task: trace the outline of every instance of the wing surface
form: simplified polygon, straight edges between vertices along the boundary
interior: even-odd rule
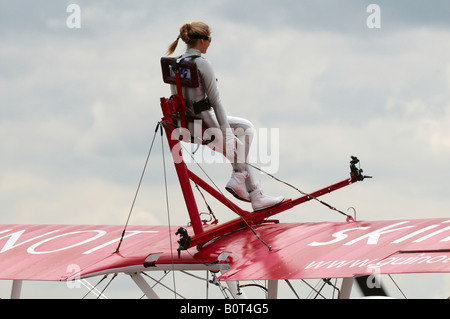
[[[117,271],[149,271],[145,262],[152,261],[154,269],[167,269],[172,264],[197,267],[214,263],[223,252],[228,252],[230,256],[224,261],[230,268],[218,279],[231,280],[285,279],[351,277],[357,275],[380,273],[405,273],[450,272],[450,219],[424,219],[417,220],[383,221],[365,221],[349,223],[333,223],[329,222],[315,223],[262,224],[254,227],[259,236],[272,247],[271,251],[257,239],[249,229],[243,229],[221,237],[205,245],[200,252],[194,247],[181,252],[181,259],[177,257],[177,237],[173,235],[169,240],[168,226],[128,226],[119,253],[115,252],[124,226],[62,225],[0,225],[0,279],[37,280],[66,280]],[[174,234],[179,227],[172,227],[169,233]]]
[[[94,273],[116,269],[133,269],[133,267],[143,269],[146,258],[153,253],[170,255],[169,231],[167,226],[128,226],[119,253],[115,253],[119,241],[123,230],[123,226],[61,225],[0,225],[0,279],[37,280],[66,280],[78,277],[84,277]],[[175,262],[193,263],[192,257],[187,254],[180,260]],[[173,236],[173,247],[177,247],[176,236]],[[173,228],[171,233],[175,233],[177,228]]]
[[[248,280],[352,277],[358,275],[380,273],[411,273],[450,272],[450,219],[425,219],[423,220],[377,221],[367,221],[348,223],[338,223],[266,224],[255,227],[257,233],[272,249],[271,251],[264,245],[248,230],[238,232],[220,239],[204,249],[202,256],[207,257],[209,251],[216,254],[220,251],[230,251],[230,255],[226,261],[232,267],[218,279],[225,280]]]

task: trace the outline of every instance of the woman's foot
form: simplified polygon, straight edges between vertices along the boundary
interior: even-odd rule
[[[258,186],[255,190],[250,193],[250,199],[252,206],[253,210],[256,211],[268,208],[276,205],[282,202],[285,198],[282,196],[278,196],[274,197],[266,195],[262,191]]]
[[[235,197],[238,199],[243,201],[250,202],[250,197],[246,187],[246,182],[245,182],[248,177],[248,172],[246,171],[241,172],[235,171],[234,171],[230,179],[225,188],[228,191]]]

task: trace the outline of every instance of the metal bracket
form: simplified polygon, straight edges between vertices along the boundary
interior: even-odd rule
[[[351,156],[350,167],[351,172],[350,173],[351,179],[355,181],[362,181],[366,178],[372,178],[372,176],[369,176],[363,175],[363,171],[359,166],[357,169],[356,164],[360,163],[359,159],[357,157],[353,156]]]
[[[180,240],[177,241],[179,245],[179,247],[177,250],[178,254],[178,258],[180,258],[181,251],[183,250],[187,250],[190,246],[191,242],[191,238],[188,234],[187,230],[181,227],[180,227],[175,234],[176,235],[180,235]]]

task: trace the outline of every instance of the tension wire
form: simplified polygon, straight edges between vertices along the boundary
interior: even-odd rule
[[[97,298],[97,299],[101,298],[99,297],[102,296],[104,291],[105,291],[113,280],[117,277],[117,273],[115,273],[111,279],[103,289],[100,293],[98,297]]]
[[[85,299],[92,291],[96,289],[96,288],[103,280],[107,278],[108,274],[107,274],[105,275],[104,275],[102,279],[94,286],[92,286],[92,288],[81,298],[84,299]],[[102,294],[103,293],[99,293],[97,297],[101,296]]]
[[[353,217],[348,214],[347,214],[331,205],[327,203],[308,193],[306,193],[291,184],[284,181],[265,171],[264,170],[249,163],[246,163],[246,164],[263,173],[269,176],[277,181],[286,185],[294,189],[304,196],[308,196],[310,198],[308,199],[313,199],[332,210],[337,212],[345,216],[349,219],[355,220],[353,218]]]
[[[164,142],[163,139],[163,131],[162,126],[160,127],[161,133],[161,147],[162,153],[163,167],[164,177],[165,187],[166,205],[168,222],[169,238],[171,256],[172,270],[173,278],[174,292],[174,296],[176,300],[177,298],[176,285],[175,275],[174,262],[173,252],[172,241],[172,235],[170,218],[169,201],[168,195],[167,178],[165,162]]]
[[[122,234],[118,245],[116,249],[115,253],[119,253],[119,250],[123,240],[131,215],[132,212],[137,198],[141,185],[146,169],[154,143],[157,131],[161,124],[162,123],[158,122],[154,132],[154,134],[148,154],[145,163],[141,176],[139,181],[131,207]]]

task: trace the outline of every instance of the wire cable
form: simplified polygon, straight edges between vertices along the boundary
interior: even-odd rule
[[[169,236],[170,248],[171,255],[172,271],[173,276],[174,296],[177,300],[176,283],[175,277],[174,260],[173,254],[172,239],[171,225],[170,218],[169,199],[168,197],[167,176],[166,172],[165,159],[164,145],[163,136],[163,131],[162,126],[160,126],[161,136],[161,147],[162,151],[163,167],[164,176],[165,190],[166,204],[168,223]]]
[[[97,298],[97,299],[101,298],[99,297],[102,296],[104,292],[108,287],[113,280],[117,277],[117,273],[115,273],[111,279],[103,289],[100,293],[98,297]]]
[[[139,192],[141,185],[148,163],[153,147],[157,131],[161,124],[158,122],[156,127],[149,151],[147,156],[143,170],[139,181],[131,207],[124,227],[120,240],[116,249],[115,253],[119,253],[119,250],[123,240],[132,212]]]
[[[88,294],[89,295],[94,289],[97,292],[95,293],[97,296],[98,297],[102,295],[102,292],[98,292],[98,290],[96,288],[103,280],[107,278],[108,274],[107,274],[105,275],[104,275],[102,279],[94,286],[91,285],[92,287],[83,297],[82,299],[86,298]]]
[[[172,272],[173,276],[174,292],[175,300],[177,296],[176,291],[175,275],[174,268],[173,248],[172,245],[172,237],[171,226],[170,217],[169,200],[168,195],[167,178],[165,162],[164,146],[163,135],[163,131],[161,126],[160,128],[161,134],[161,145],[163,164],[164,181],[165,185],[166,208],[167,212],[168,223],[169,237],[169,241],[171,254]]]
[[[396,282],[391,275],[392,274],[388,274],[389,278],[391,279],[394,284],[398,289],[405,299],[408,299],[402,290]]]
[[[295,295],[297,299],[300,299],[300,297],[297,293],[292,285],[288,279],[284,279],[284,280]]]
[[[108,299],[108,297],[100,292],[96,287],[97,286],[93,286],[90,282],[85,279],[80,279],[79,282],[85,287],[89,289],[88,295],[90,293],[93,293],[97,298],[97,299],[101,298],[102,299]],[[87,295],[86,295],[81,299],[84,299]]]
[[[286,185],[292,188],[297,191],[301,194],[315,200],[321,204],[327,207],[332,210],[337,212],[349,218],[353,219],[353,217],[348,214],[347,214],[331,205],[327,203],[308,193],[304,192],[298,188],[278,178],[271,174],[256,166],[249,163],[246,163],[246,164],[259,171],[269,176],[277,181]]]

